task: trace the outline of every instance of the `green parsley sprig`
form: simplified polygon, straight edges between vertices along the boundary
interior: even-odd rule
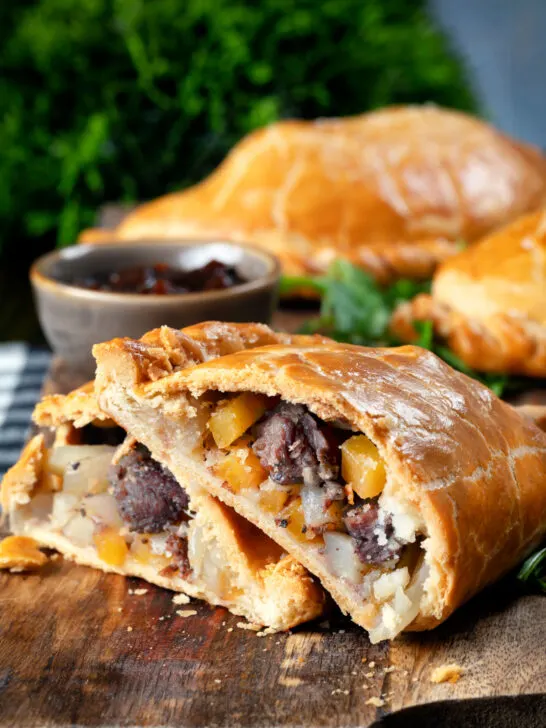
[[[519,580],[528,584],[536,586],[542,592],[546,593],[546,546],[529,557],[523,564],[517,576]]]
[[[339,341],[361,345],[393,345],[400,344],[389,331],[389,322],[395,308],[401,303],[410,300],[418,294],[430,291],[430,281],[418,282],[407,280],[400,280],[389,286],[382,287],[368,274],[345,260],[338,259],[333,262],[324,276],[284,276],[281,282],[281,295],[286,296],[305,288],[316,291],[321,297],[320,313],[317,317],[308,321],[301,330],[305,333],[321,333]],[[504,375],[477,372],[468,366],[450,350],[435,340],[432,323],[428,321],[415,324],[419,337],[416,344],[435,353],[454,368],[488,386],[498,397],[509,391],[523,388],[521,379]]]

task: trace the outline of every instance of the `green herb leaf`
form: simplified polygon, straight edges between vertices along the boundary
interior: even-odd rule
[[[546,592],[546,546],[529,557],[524,563],[518,573],[517,577],[520,581],[529,583],[538,586],[541,591]]]
[[[430,284],[401,280],[386,288],[380,287],[370,275],[345,260],[339,259],[333,262],[325,275],[317,277],[307,276],[284,276],[281,280],[280,289],[281,295],[297,294],[303,288],[312,289],[321,296],[321,304],[320,315],[312,324],[305,327],[305,331],[318,331],[337,340],[360,345],[373,345],[395,343],[387,330],[393,310],[399,303],[409,300],[419,293],[428,291]]]
[[[281,295],[288,295],[296,293],[303,288],[313,289],[321,296],[321,306],[319,316],[305,325],[303,330],[306,334],[319,332],[339,341],[361,345],[393,345],[401,343],[393,338],[388,329],[392,313],[399,304],[412,299],[418,294],[430,292],[430,281],[420,282],[400,280],[387,287],[380,287],[370,275],[345,260],[334,260],[325,276],[316,277],[308,276],[284,277],[281,282]],[[528,384],[525,379],[501,374],[481,373],[471,368],[449,349],[435,341],[432,321],[425,321],[414,324],[419,336],[416,344],[435,353],[452,367],[465,374],[480,381],[491,389],[499,398],[508,391],[515,392],[525,388]]]
[[[415,343],[419,346],[426,349],[431,350],[433,343],[433,323],[430,319],[426,321],[415,322],[415,327],[419,335],[418,339]]]

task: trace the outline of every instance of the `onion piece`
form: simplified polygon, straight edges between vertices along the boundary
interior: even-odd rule
[[[311,484],[303,485],[300,491],[303,512],[306,525],[310,528],[318,528],[328,523],[330,519],[329,515],[325,507],[326,499],[326,495],[324,489],[320,487]]]
[[[366,568],[357,555],[354,548],[353,539],[347,534],[329,531],[324,533],[325,553],[328,564],[331,571],[336,577],[345,578],[354,583],[359,583],[362,581],[363,573]]]
[[[120,516],[115,498],[111,495],[107,493],[100,493],[102,494],[92,495],[83,499],[83,506],[88,517],[97,523],[118,528],[122,528],[124,524]]]
[[[108,474],[115,448],[108,448],[107,451],[100,452],[90,457],[74,462],[78,463],[77,468],[74,464],[67,466],[65,473],[63,483],[63,491],[77,494],[82,496],[89,493],[97,494],[105,492],[109,486]]]
[[[77,495],[68,493],[58,492],[53,496],[53,504],[51,516],[51,525],[55,528],[63,528],[71,518],[75,515],[79,508],[80,499]]]
[[[221,562],[216,551],[216,543],[205,540],[203,530],[194,521],[189,529],[188,542],[188,559],[195,577],[203,581],[209,589],[221,598],[229,598],[230,590],[234,586],[230,583],[229,570],[225,562]]]
[[[321,487],[308,483],[300,488],[301,501],[305,525],[310,529],[315,529],[320,530],[329,525],[334,530],[340,527],[341,523],[341,515],[342,509],[340,501],[336,501],[332,502],[327,490],[326,486]],[[327,502],[331,504],[326,508]]]
[[[79,463],[90,458],[109,455],[111,460],[116,449],[115,447],[104,445],[66,445],[55,447],[49,450],[48,457],[48,470],[57,475],[63,475],[69,466],[75,463]]]
[[[66,525],[63,530],[64,535],[68,538],[71,543],[80,547],[85,547],[93,545],[93,538],[95,527],[92,520],[77,513]]]

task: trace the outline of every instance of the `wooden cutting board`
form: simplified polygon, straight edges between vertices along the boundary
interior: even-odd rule
[[[304,626],[287,633],[261,637],[241,627],[241,619],[198,602],[181,607],[172,602],[172,593],[141,582],[80,567],[58,558],[36,574],[0,574],[0,726],[166,726],[235,728],[239,726],[273,727],[368,726],[377,721],[384,726],[460,726],[545,728],[546,715],[546,598],[526,593],[511,575],[470,602],[442,626],[429,633],[406,636],[390,644],[370,645],[365,633],[335,611],[326,622]],[[66,392],[83,382],[58,361],[53,364],[44,388],[49,392]],[[462,665],[465,673],[457,684],[431,684],[431,669],[448,662]],[[275,322],[278,328],[294,329],[299,318],[281,313]],[[176,610],[195,610],[196,614],[184,617],[176,614]],[[423,705],[406,714],[402,709]],[[145,594],[134,594],[135,589],[147,589]]]

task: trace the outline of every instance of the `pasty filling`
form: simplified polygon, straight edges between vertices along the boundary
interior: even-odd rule
[[[370,630],[376,625],[376,639],[396,633],[414,619],[418,611],[427,569],[422,546],[425,536],[423,523],[416,508],[393,497],[393,488],[388,486],[389,474],[377,447],[366,435],[354,432],[347,423],[322,421],[304,406],[254,393],[215,396],[209,393],[199,400],[209,411],[206,429],[203,435],[203,459],[209,470],[223,481],[224,487],[253,503],[261,512],[270,515],[276,527],[285,530],[324,564],[330,574],[340,579],[365,602]]]
[[[42,476],[29,503],[11,512],[11,526],[16,533],[31,532],[38,527],[43,532],[65,537],[71,545],[92,551],[94,556],[108,566],[121,568],[131,563],[150,567],[162,576],[177,576],[191,580],[192,570],[188,555],[188,529],[194,515],[188,509],[188,497],[169,470],[153,459],[146,447],[135,442],[126,442],[118,446],[98,443],[118,441],[126,434],[118,429],[89,426],[78,432],[82,440],[93,444],[63,445],[48,449]]]

